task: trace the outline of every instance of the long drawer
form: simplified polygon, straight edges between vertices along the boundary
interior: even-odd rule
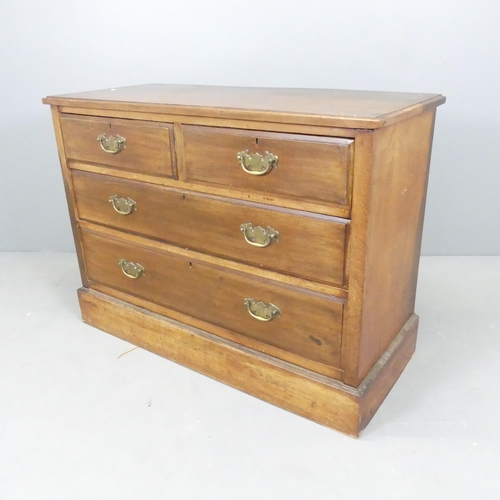
[[[61,115],[61,123],[65,152],[68,160],[74,160],[101,164],[115,168],[159,176],[174,176],[174,168],[173,125],[169,124],[135,120],[67,115]]]
[[[73,183],[79,218],[165,241],[175,245],[307,279],[342,287],[344,283],[344,269],[347,220],[283,209],[276,209],[269,206],[220,198],[101,175],[73,171]]]
[[[257,191],[270,197],[283,196],[290,198],[309,200],[322,203],[348,206],[350,187],[349,178],[353,155],[354,142],[349,139],[221,128],[186,125],[182,126],[186,177],[188,181],[212,184],[243,190]]]
[[[331,366],[339,366],[343,304],[340,300],[283,285],[176,255],[159,251],[116,239],[105,237],[88,230],[82,230],[82,239],[86,266],[90,281],[111,287],[238,333],[270,344]]]

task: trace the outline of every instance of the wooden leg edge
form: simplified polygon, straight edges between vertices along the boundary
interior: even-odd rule
[[[362,383],[358,388],[360,411],[359,434],[366,427],[398,379],[411,358],[415,350],[418,326],[418,316],[413,314],[384,354]]]

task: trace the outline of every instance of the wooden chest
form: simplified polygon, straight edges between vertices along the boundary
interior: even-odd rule
[[[324,90],[271,89],[162,85],[145,85],[44,98],[51,108],[83,285],[78,292],[84,321],[94,326],[288,410],[356,437],[366,426],[408,362],[415,348],[418,317],[413,313],[429,164],[436,108],[446,100],[440,95]]]

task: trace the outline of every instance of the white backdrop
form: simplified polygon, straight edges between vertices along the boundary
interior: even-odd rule
[[[106,0],[64,1],[0,0],[0,250],[73,250],[49,109],[39,101],[45,95],[145,83],[181,83],[256,86],[342,88],[443,93],[449,101],[438,109],[422,253],[429,255],[500,255],[500,56],[499,3],[495,0],[422,0],[416,1],[392,0],[310,1],[276,0],[232,1]]]

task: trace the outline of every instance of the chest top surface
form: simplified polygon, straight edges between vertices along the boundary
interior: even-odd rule
[[[46,104],[104,109],[124,109],[132,111],[178,114],[193,116],[213,116],[237,119],[258,119],[271,121],[360,128],[375,129],[410,116],[425,106],[436,106],[445,102],[445,98],[438,94],[388,92],[349,90],[304,89],[282,88],[254,88],[188,85],[149,84],[53,96],[43,99]]]

